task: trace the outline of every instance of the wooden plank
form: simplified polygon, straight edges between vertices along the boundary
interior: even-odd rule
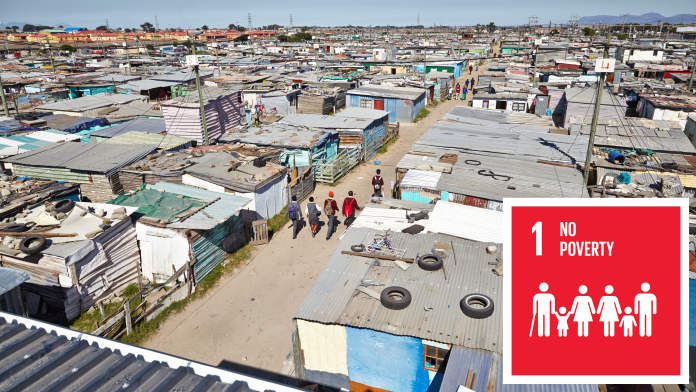
[[[413,263],[415,261],[412,259],[400,258],[392,256],[388,256],[376,255],[368,253],[357,252],[347,251],[343,251],[340,253],[347,255],[360,256],[370,258],[375,258],[379,259],[397,261],[401,261],[409,263]]]
[[[116,317],[114,317],[110,320],[101,326],[91,334],[95,335],[100,335],[112,326],[117,322],[123,317],[123,309],[121,309],[116,315]]]
[[[471,369],[469,369],[467,373],[466,381],[465,382],[464,386],[468,388],[470,388],[472,377],[472,373],[473,373]]]
[[[61,233],[39,232],[33,232],[29,231],[27,232],[23,232],[19,233],[15,232],[0,232],[0,236],[7,236],[24,237],[32,235],[37,234],[41,235],[47,238],[52,237],[75,237],[79,234],[75,233]]]
[[[129,301],[125,301],[123,305],[124,312],[125,316],[126,330],[129,336],[132,332],[132,321],[131,316],[130,305]]]

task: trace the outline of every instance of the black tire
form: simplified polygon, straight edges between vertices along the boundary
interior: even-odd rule
[[[75,204],[72,200],[68,199],[64,199],[59,201],[54,204],[54,211],[58,212],[59,213],[65,213],[69,212],[73,209]]]
[[[351,250],[354,252],[359,252],[357,253],[364,252],[365,248],[363,244],[359,244],[357,245],[353,245],[351,246]]]
[[[466,296],[460,301],[460,307],[463,313],[469,317],[477,319],[481,319],[489,317],[493,314],[494,308],[494,304],[493,300],[489,297],[485,295],[481,294],[474,293]],[[481,304],[485,307],[481,308],[472,307],[470,302],[476,302]]]
[[[29,228],[26,224],[20,223],[14,223],[9,225],[2,229],[2,231],[7,232],[14,232],[12,233],[24,232],[28,230]]]
[[[443,261],[441,257],[435,254],[425,254],[427,255],[420,256],[418,260],[418,266],[422,269],[428,271],[435,271],[440,269],[443,265]],[[428,261],[433,260],[435,261]]]
[[[404,309],[410,305],[412,298],[410,292],[406,289],[402,287],[396,286],[392,286],[386,288],[381,292],[380,301],[382,305],[386,308],[393,310],[400,310]],[[393,294],[397,295],[401,298],[393,298],[389,296]]]
[[[46,239],[41,235],[31,235],[26,237],[20,242],[19,247],[22,252],[26,254],[33,254],[37,253],[41,251],[45,248],[46,244]]]

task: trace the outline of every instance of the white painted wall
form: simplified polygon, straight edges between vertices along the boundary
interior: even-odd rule
[[[324,371],[335,374],[340,374],[348,376],[347,361],[347,337],[345,327],[341,325],[328,325],[296,319],[301,344],[301,348],[304,354],[305,366],[307,369],[317,371]]]

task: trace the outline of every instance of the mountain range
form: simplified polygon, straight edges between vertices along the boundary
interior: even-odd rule
[[[22,29],[25,24],[32,24],[28,22],[8,22],[6,23],[0,23],[0,29],[10,28],[13,26],[18,26],[20,31]],[[58,26],[63,26],[67,28],[68,24],[62,24],[58,23],[60,24],[56,24],[50,25],[58,28]],[[34,24],[37,25],[42,25],[40,24]]]
[[[682,23],[687,24],[696,23],[696,15],[692,14],[679,14],[669,17],[664,16],[658,13],[647,13],[642,15],[628,15],[625,21],[626,23],[653,24],[657,24],[660,19],[662,23],[666,23],[677,24]],[[622,16],[600,15],[595,16],[584,16],[578,19],[578,24],[583,25],[600,24],[621,24],[623,20]]]

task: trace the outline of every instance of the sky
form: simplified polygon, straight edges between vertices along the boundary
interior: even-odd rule
[[[289,26],[291,13],[294,26],[342,26],[350,24],[356,26],[415,25],[419,18],[421,24],[429,26],[436,25],[464,26],[493,22],[499,25],[512,25],[527,24],[530,15],[537,15],[539,23],[545,25],[567,23],[573,13],[579,16],[632,14],[638,15],[650,12],[657,12],[665,16],[694,12],[693,0],[668,0],[657,3],[653,0],[633,0],[629,2],[616,0],[560,0],[537,3],[517,0],[476,1],[468,0],[404,0],[394,1],[354,0],[350,2],[336,2],[271,0],[253,1],[205,0],[201,1],[179,0],[156,1],[138,0],[103,1],[85,0],[57,1],[53,0],[1,0],[0,23],[14,22],[91,28],[108,23],[111,28],[134,28],[145,22],[155,23],[155,15],[161,28],[199,28],[205,24],[212,28],[225,27],[231,23],[247,26],[250,12],[253,27],[274,24]]]

